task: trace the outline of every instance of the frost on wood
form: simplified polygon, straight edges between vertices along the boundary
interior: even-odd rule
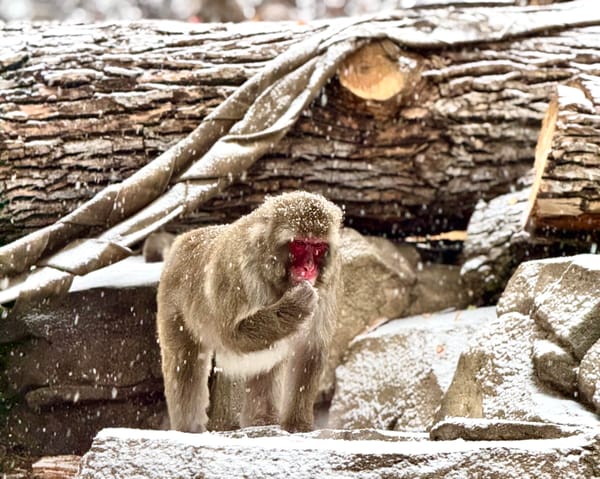
[[[528,220],[528,227],[533,231],[555,228],[579,231],[596,231],[600,225],[600,195],[597,187],[600,181],[600,78],[584,74],[565,85],[557,86],[545,116],[537,146],[535,163],[536,179],[530,201]]]
[[[109,229],[101,236],[109,240],[96,256],[86,259],[77,269],[76,274],[82,274],[120,259],[127,254],[127,248],[164,224],[173,211],[177,214],[192,210],[223,189],[234,177],[240,175],[273,144],[278,142],[323,84],[333,73],[337,64],[353,49],[353,43],[342,38],[323,53],[321,43],[330,39],[335,33],[326,31],[323,36],[316,36],[282,54],[239,89],[206,118],[189,136],[119,185],[111,185],[57,223],[0,249],[0,275],[13,275],[21,272],[45,255],[62,246],[82,231],[84,225],[104,225]],[[68,266],[52,264],[55,257],[44,267],[68,270]],[[157,210],[152,202],[164,203],[176,203],[165,211],[165,204]],[[165,192],[169,182],[178,176],[179,183]],[[42,296],[44,284],[40,284],[36,291]],[[281,87],[287,93],[283,96],[277,93]],[[237,124],[232,118],[240,118]],[[278,109],[269,108],[276,104]]]
[[[472,296],[475,302],[495,303],[511,276],[523,261],[588,252],[594,247],[593,238],[570,240],[558,236],[549,238],[533,235],[525,231],[525,221],[532,190],[530,186],[532,179],[528,176],[518,180],[523,189],[496,197],[490,201],[479,200],[467,228],[467,237],[463,245],[462,258],[461,277]]]
[[[90,451],[84,456],[79,477],[83,479],[106,479],[120,477],[136,477],[142,479],[171,477],[188,478],[202,477],[207,478],[240,477],[267,478],[312,478],[316,477],[347,478],[374,478],[383,477],[406,478],[422,477],[425,470],[430,478],[487,477],[512,477],[541,479],[593,477],[598,464],[598,439],[592,436],[580,435],[561,439],[490,442],[441,441],[408,441],[402,436],[384,435],[377,431],[363,431],[354,441],[350,435],[344,440],[321,439],[313,434],[288,435],[276,429],[265,428],[248,432],[246,438],[243,431],[236,434],[218,433],[191,434],[168,432],[107,429],[98,434]],[[343,436],[343,431],[332,431],[334,436]]]
[[[494,295],[505,285],[511,270],[520,261],[515,257],[518,250],[518,245],[524,243],[522,224],[528,196],[530,192],[527,188],[520,191],[499,196],[488,202],[479,201],[471,218],[467,230],[467,238],[464,244],[461,274],[466,284],[473,292],[474,298],[481,298],[487,295]]]

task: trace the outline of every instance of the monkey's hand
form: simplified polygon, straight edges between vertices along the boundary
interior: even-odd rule
[[[285,292],[281,299],[274,304],[243,319],[238,323],[231,338],[232,346],[243,352],[251,352],[266,349],[276,342],[296,332],[302,323],[315,311],[318,300],[318,296],[316,291],[309,282],[304,281]]]
[[[316,308],[318,300],[318,296],[316,291],[308,281],[303,281],[286,291],[280,300],[275,305],[278,317],[285,321],[293,322],[297,321],[300,322],[313,314]]]

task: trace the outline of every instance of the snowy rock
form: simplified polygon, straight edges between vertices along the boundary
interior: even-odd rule
[[[344,286],[344,293],[334,335],[328,363],[325,370],[321,384],[321,390],[327,393],[333,389],[335,369],[341,362],[350,342],[358,335],[387,320],[404,316],[435,312],[449,308],[462,308],[468,306],[469,298],[462,284],[458,267],[448,265],[430,264],[422,264],[417,250],[411,245],[395,244],[385,238],[364,236],[352,229],[346,227],[343,232],[341,249],[342,253],[342,275]]]
[[[460,268],[454,265],[436,264],[427,264],[418,269],[417,274],[417,282],[411,293],[411,303],[406,315],[415,315],[425,313],[430,313],[444,310],[449,308],[460,309],[467,307],[470,303],[471,297],[464,285],[460,272]]]
[[[453,440],[457,439],[487,441],[509,441],[533,439],[553,439],[585,433],[587,429],[574,426],[537,422],[464,418],[450,418],[435,424],[430,431],[430,439],[441,440]]]
[[[581,362],[579,369],[578,384],[582,399],[588,403],[594,406],[596,412],[600,415],[600,341],[597,341],[587,352]]]
[[[443,394],[450,384],[459,354],[466,348],[468,339],[495,317],[494,308],[483,308],[478,310],[467,310],[394,320],[365,335],[359,337],[351,344],[344,363],[336,370],[336,389],[330,411],[329,427],[337,428],[375,428],[399,430],[426,431],[430,426]]]
[[[454,417],[480,418],[570,424],[600,424],[597,417],[574,401],[563,397],[543,385],[535,375],[532,359],[532,349],[534,340],[541,339],[542,333],[531,318],[517,313],[507,313],[493,321],[475,339],[472,346],[461,355],[453,381],[442,402],[438,419]]]
[[[497,304],[497,312],[498,316],[511,312],[517,312],[526,315],[530,315],[534,307],[534,298],[550,283],[554,281],[562,275],[570,263],[570,258],[561,257],[525,262],[520,265],[508,282],[504,291]]]
[[[316,477],[347,478],[375,478],[379,477],[414,478],[510,477],[544,479],[575,479],[595,477],[599,465],[599,440],[597,436],[581,434],[569,438],[516,441],[491,442],[406,440],[405,436],[396,433],[373,431],[363,434],[367,439],[349,437],[345,440],[332,440],[312,434],[289,435],[271,430],[249,431],[244,438],[243,434],[246,430],[234,434],[220,433],[188,434],[169,431],[152,431],[121,429],[105,429],[95,439],[91,449],[83,458],[79,479],[104,479],[126,477],[145,479],[175,477],[183,479],[200,477],[207,478],[241,477],[264,478],[312,478]]]
[[[578,364],[573,356],[557,344],[548,340],[538,340],[534,342],[532,353],[532,358],[535,371],[540,380],[550,385],[555,389],[569,396],[574,396],[577,389],[577,376]]]
[[[490,420],[541,422],[596,427],[600,424],[600,418],[577,401],[576,376],[579,367],[579,391],[587,403],[595,404],[593,400],[595,380],[600,373],[600,365],[591,346],[600,334],[600,292],[598,288],[600,277],[599,256],[581,255],[576,257],[535,261],[521,265],[509,283],[497,307],[499,317],[475,338],[468,350],[461,355],[453,382],[443,400],[437,421],[453,418],[482,418]],[[579,364],[580,359],[588,354],[591,358]]]
[[[409,308],[411,290],[416,283],[416,250],[399,250],[390,242],[382,238],[369,240],[351,228],[344,228],[341,245],[344,293],[330,351],[329,359],[322,378],[321,389],[329,392],[333,387],[335,369],[340,362],[351,340],[374,324],[385,319],[401,316]]]
[[[600,337],[600,255],[580,255],[573,258],[562,274],[551,283],[544,287],[542,291],[534,297],[534,318],[540,326],[551,333],[558,343],[563,345],[580,360],[588,350]]]
[[[154,428],[160,424],[164,407],[159,355],[155,329],[155,286],[132,288],[118,288],[137,276],[135,262],[128,262],[126,275],[121,269],[118,275],[109,271],[102,277],[98,272],[74,282],[73,286],[82,289],[60,298],[47,299],[12,310],[6,320],[0,322],[0,343],[8,344],[4,367],[0,372],[11,393],[22,399],[9,415],[7,425],[2,431],[12,444],[24,445],[29,451],[46,454],[80,452],[89,446],[95,433],[103,427],[122,425]],[[86,289],[92,284],[96,289]]]

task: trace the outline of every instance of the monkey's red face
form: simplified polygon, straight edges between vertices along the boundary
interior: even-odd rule
[[[328,243],[320,239],[308,238],[293,239],[289,245],[290,258],[291,260],[290,273],[291,281],[295,284],[305,280],[314,285],[321,271],[324,260],[329,248]]]

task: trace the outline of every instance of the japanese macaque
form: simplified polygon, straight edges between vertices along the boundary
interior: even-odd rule
[[[178,237],[172,246],[166,261],[158,289],[158,329],[166,396],[171,429],[192,432],[204,431],[208,419],[206,411],[209,403],[208,379],[214,354],[217,367],[226,374],[247,380],[240,422],[242,426],[278,424],[290,432],[311,430],[313,426],[313,406],[336,315],[338,291],[340,287],[340,260],[338,249],[342,210],[321,196],[304,192],[293,192],[269,198],[253,212],[231,224],[197,229]]]

